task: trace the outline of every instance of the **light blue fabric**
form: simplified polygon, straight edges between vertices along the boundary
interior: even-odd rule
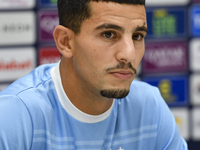
[[[43,65],[35,69],[28,75],[18,80],[10,86],[0,93],[0,150],[187,150],[187,145],[184,139],[180,136],[173,116],[160,94],[158,89],[143,82],[137,81],[133,81],[131,86],[129,95],[126,98],[115,100],[113,108],[108,118],[100,122],[94,123],[86,123],[78,121],[68,114],[66,110],[62,106],[58,98],[53,81],[50,74],[51,68],[57,64],[53,64],[49,65]]]

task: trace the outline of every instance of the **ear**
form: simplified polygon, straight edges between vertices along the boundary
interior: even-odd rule
[[[74,36],[74,32],[68,28],[64,27],[65,26],[58,25],[54,30],[53,34],[56,45],[58,49],[63,56],[67,58],[71,58],[73,57],[72,44],[72,40]]]

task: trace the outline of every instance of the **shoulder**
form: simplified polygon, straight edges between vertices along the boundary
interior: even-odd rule
[[[12,120],[25,119],[25,118],[28,119],[30,118],[28,110],[24,104],[19,97],[11,95],[3,95],[1,96],[0,97],[0,119],[1,121],[4,120],[10,120],[9,122],[11,123],[11,122],[15,123]],[[2,125],[1,123],[0,124]]]
[[[27,114],[27,110],[24,104],[20,99],[19,97],[12,95],[1,95],[0,98],[0,108],[1,112],[5,112],[4,113],[0,113],[1,118],[2,120],[2,117],[6,119],[7,117],[8,116],[4,114],[8,113],[8,115],[12,113],[12,112],[16,112],[21,111],[19,112],[26,112]],[[21,113],[23,114],[25,113]]]
[[[160,93],[158,88],[141,81],[133,81],[132,85],[131,86],[129,95],[126,97],[128,105],[132,105],[130,107],[130,111],[133,111],[135,115],[134,116],[136,119],[139,115],[138,119],[139,121],[142,117],[142,124],[156,124],[157,130],[157,143],[156,148],[159,149],[183,149],[183,146],[187,147],[187,146],[184,141],[181,137],[176,124],[174,117],[166,103],[162,97]]]
[[[32,71],[32,72],[16,81],[7,88],[1,92],[0,93],[0,104],[2,108],[4,104],[9,104],[7,105],[6,105],[5,109],[10,110],[9,105],[12,106],[16,104],[16,110],[17,108],[21,111],[18,107],[20,107],[18,105],[27,109],[29,114],[32,115],[36,115],[44,112],[47,108],[51,109],[52,108],[48,106],[51,106],[50,97],[54,97],[52,96],[56,94],[55,89],[50,73],[51,69],[57,64],[50,64],[46,65],[43,65],[38,67]]]

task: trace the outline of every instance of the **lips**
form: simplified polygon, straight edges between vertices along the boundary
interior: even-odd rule
[[[131,71],[114,71],[116,72],[111,72],[112,75],[122,80],[127,80],[131,78],[133,74]]]

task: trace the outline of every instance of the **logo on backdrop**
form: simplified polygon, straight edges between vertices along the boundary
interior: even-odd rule
[[[35,17],[35,13],[31,11],[25,11],[21,12],[1,12],[0,15],[0,20],[2,20],[0,23],[0,46],[3,45],[11,45],[30,44],[34,44],[36,40],[36,32]]]
[[[35,0],[0,0],[0,9],[17,9],[15,8],[20,9],[25,9],[29,8],[29,9],[34,7],[35,5]]]
[[[176,121],[180,134],[184,137],[183,138],[187,140],[188,138],[189,140],[189,112],[187,108],[181,107],[183,108],[171,108],[171,110],[175,118],[175,122]]]
[[[2,59],[0,62],[0,71],[5,71],[14,70],[12,71],[17,70],[24,70],[33,66],[32,62],[30,61],[32,60],[26,60],[22,62],[18,62],[14,60],[8,61],[10,62],[4,62]]]
[[[39,36],[40,42],[53,42],[54,40],[53,36],[53,32],[55,28],[59,23],[58,13],[55,9],[55,11],[40,11],[39,14],[39,21],[38,21],[40,25],[39,32]]]
[[[25,47],[27,48],[22,47],[24,48],[12,48],[0,49],[0,81],[13,81],[20,77],[27,74],[31,71],[36,67],[36,60],[35,49],[31,47]]]
[[[52,34],[54,30],[54,29],[58,24],[59,20],[57,16],[56,17],[50,16],[46,16],[45,18],[44,16],[40,22],[40,25],[41,29],[50,34]]]
[[[155,34],[157,36],[164,34],[171,35],[173,35],[177,33],[177,25],[176,27],[177,22],[176,22],[177,20],[175,16],[171,14],[169,14],[167,10],[163,9],[157,9],[159,10],[154,10],[153,13],[152,24],[153,22],[153,34]]]
[[[143,66],[143,71],[146,73],[151,73],[170,72],[184,72],[188,67],[187,59],[188,53],[187,42],[162,42],[156,43],[150,42],[152,43],[146,43],[146,49],[142,64]]]
[[[166,7],[160,8],[154,7],[150,7],[146,9],[147,11],[147,22],[149,30],[149,31],[146,38],[148,39],[157,38],[168,39],[181,37],[182,38],[187,36],[186,32],[187,30],[186,26],[187,24],[186,20],[187,16],[187,11],[186,7]]]
[[[21,23],[17,24],[12,23],[14,24],[4,24],[2,27],[2,32],[6,34],[7,33],[17,33],[30,32],[28,31],[32,30],[32,26],[29,24],[25,24]]]
[[[61,56],[60,52],[58,51],[56,47],[42,47],[41,49],[40,47],[39,54],[39,65],[43,64],[52,63],[56,63],[60,60]]]
[[[148,55],[145,56],[146,60],[155,65],[159,67],[175,66],[180,65],[185,61],[184,58],[185,58],[185,54],[181,47],[177,47],[179,48],[170,49],[166,48],[162,49],[163,48],[159,49],[158,49],[154,51],[147,51]]]
[[[162,79],[164,80],[159,81],[158,86],[160,90],[162,96],[165,100],[167,103],[175,102],[177,100],[177,96],[173,94],[172,85],[173,84],[170,80],[166,79]]]
[[[144,81],[154,86],[156,86],[158,87],[163,98],[167,103],[170,106],[183,106],[188,104],[188,98],[188,80],[187,76],[174,76],[170,75],[172,76],[154,76],[156,77],[151,76],[147,77],[147,76],[143,78]]]

